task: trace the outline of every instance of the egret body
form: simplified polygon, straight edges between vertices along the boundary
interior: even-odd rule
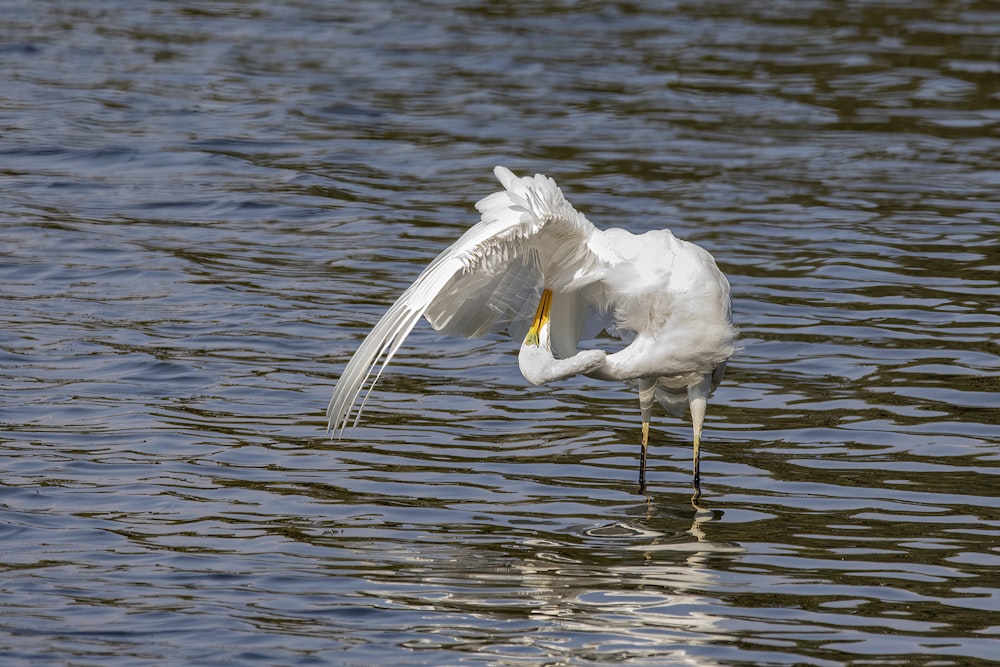
[[[636,235],[622,229],[598,229],[569,204],[553,180],[545,176],[518,177],[502,166],[493,171],[504,188],[476,203],[482,219],[436,258],[381,318],[348,363],[335,388],[327,412],[330,432],[342,431],[349,423],[363,388],[381,360],[373,385],[420,318],[425,317],[435,329],[449,335],[475,337],[502,330],[521,340],[518,368],[530,383],[541,384],[581,374],[601,380],[622,381],[638,388],[642,427],[639,490],[644,491],[649,424],[653,406],[657,401],[675,416],[689,410],[693,425],[695,486],[699,478],[700,440],[708,397],[722,379],[735,344],[729,283],[707,251],[662,229]],[[580,341],[603,330],[625,342],[621,350],[578,349]],[[360,419],[362,400],[352,423]]]

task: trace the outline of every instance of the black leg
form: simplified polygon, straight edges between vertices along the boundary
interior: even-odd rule
[[[640,460],[639,483],[639,494],[646,494],[646,467],[647,449],[645,441],[641,449]]]
[[[646,494],[646,471],[647,453],[649,434],[649,425],[648,418],[644,417],[642,425],[642,434],[640,460],[639,483],[639,494]]]
[[[696,501],[701,496],[700,481],[700,439],[697,434],[695,437],[693,465],[693,476],[692,481],[694,490],[694,494],[692,498],[692,502]]]

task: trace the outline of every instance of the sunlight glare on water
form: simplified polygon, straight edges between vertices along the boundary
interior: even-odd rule
[[[1000,12],[988,2],[546,3],[515,8],[493,3],[136,3],[10,2],[0,27],[5,84],[0,90],[0,452],[0,656],[4,665],[320,664],[981,665],[1000,655],[1000,390],[998,253],[1000,162]],[[495,190],[495,164],[554,176],[572,202],[596,224],[641,231],[663,227],[710,250],[731,280],[742,346],[708,409],[699,504],[690,501],[691,426],[654,412],[648,498],[636,494],[640,414],[632,389],[585,379],[532,388],[517,372],[517,344],[502,336],[456,341],[420,324],[370,397],[363,421],[338,441],[326,437],[323,413],[338,374],[372,325],[432,258],[476,220],[473,202]]]

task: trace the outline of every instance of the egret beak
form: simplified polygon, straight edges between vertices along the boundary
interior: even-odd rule
[[[544,289],[535,315],[531,326],[525,338],[524,345],[537,346],[540,344],[540,333],[543,326],[549,322],[549,314],[551,306],[552,292],[548,289]]]

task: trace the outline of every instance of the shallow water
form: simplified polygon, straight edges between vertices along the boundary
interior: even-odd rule
[[[0,453],[0,654],[5,664],[631,664],[978,665],[1000,656],[1000,250],[1000,14],[992,3],[548,3],[515,9],[492,3],[216,3],[210,4],[105,2],[8,2],[0,33],[5,85],[0,88]],[[420,326],[374,392],[361,425],[337,442],[325,437],[323,412],[338,373],[370,327],[427,262],[477,218],[471,204],[495,189],[493,164],[555,176],[574,204],[598,224],[642,230],[665,226],[711,250],[732,282],[743,348],[709,407],[699,504],[690,504],[690,426],[658,414],[651,449],[649,499],[636,494],[639,410],[630,389],[587,379],[531,388],[516,370],[516,344],[501,337],[455,341]]]

